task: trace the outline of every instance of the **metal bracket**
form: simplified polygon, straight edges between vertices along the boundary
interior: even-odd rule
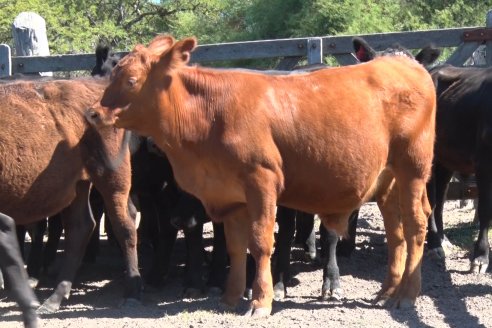
[[[471,30],[463,33],[463,34],[462,38],[464,42],[481,42],[492,41],[492,28],[476,28],[478,29]]]
[[[308,64],[318,64],[323,63],[323,55],[322,38],[318,37],[314,37],[316,38],[309,38],[307,41],[307,54]]]

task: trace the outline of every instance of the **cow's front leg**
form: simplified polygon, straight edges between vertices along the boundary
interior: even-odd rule
[[[250,234],[249,219],[249,215],[246,206],[244,206],[227,216],[223,221],[227,249],[230,259],[230,267],[229,274],[227,279],[225,292],[223,295],[221,302],[227,309],[235,309],[239,302],[246,288],[246,262],[248,239]]]
[[[251,315],[254,317],[265,317],[270,315],[272,309],[273,293],[273,289],[271,267],[271,258],[274,241],[274,235],[275,213],[278,187],[275,173],[267,169],[261,168],[247,178],[248,186],[246,189],[246,196],[250,218],[251,231],[248,243],[250,252],[256,263],[256,275],[253,283],[252,294],[253,298],[250,305],[250,309],[246,315]]]
[[[63,299],[68,299],[75,274],[80,265],[83,256],[89,239],[95,225],[88,202],[90,186],[89,182],[84,181],[78,183],[76,187],[76,196],[71,205],[62,211],[61,214],[66,235],[66,242],[63,266],[58,278],[59,282],[54,293],[48,298],[38,310],[38,312],[43,314],[57,312]]]
[[[94,185],[102,195],[107,213],[113,229],[114,234],[121,248],[126,263],[125,279],[124,304],[128,301],[134,303],[135,301],[140,302],[143,288],[141,278],[138,267],[137,246],[136,217],[136,210],[129,196],[131,180],[131,169],[129,159],[129,153],[125,161],[121,163],[117,170],[106,170],[103,176],[94,175]]]
[[[122,250],[126,265],[125,276],[124,304],[129,300],[140,302],[143,288],[142,280],[138,268],[137,245],[137,237],[135,221],[136,215],[129,209],[134,206],[127,194],[122,194],[114,192],[110,195],[109,199],[103,194],[108,215],[116,238]]]

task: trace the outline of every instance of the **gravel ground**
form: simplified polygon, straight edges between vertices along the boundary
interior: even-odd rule
[[[415,308],[410,310],[386,309],[373,306],[370,301],[379,289],[386,272],[386,249],[382,219],[376,205],[368,202],[362,209],[358,227],[357,248],[350,258],[340,258],[339,262],[344,298],[341,302],[320,301],[322,271],[318,265],[302,262],[303,254],[300,248],[293,250],[293,271],[295,275],[285,300],[273,303],[273,315],[267,319],[249,319],[236,314],[219,312],[217,307],[220,296],[214,295],[198,299],[183,299],[179,296],[182,292],[183,254],[184,247],[182,241],[178,245],[173,260],[177,265],[173,268],[165,286],[159,290],[145,291],[143,303],[119,307],[122,291],[122,266],[116,249],[110,246],[104,247],[96,263],[83,266],[79,272],[71,298],[64,303],[59,313],[42,317],[40,326],[54,328],[71,327],[75,328],[108,327],[269,327],[357,327],[492,327],[492,277],[489,271],[482,275],[469,273],[469,249],[477,230],[472,223],[474,210],[468,207],[460,208],[457,201],[446,202],[445,221],[450,240],[455,245],[450,247],[445,264],[425,255],[422,274],[423,278],[422,294],[418,299]],[[21,327],[19,313],[14,303],[0,291],[0,328]],[[38,299],[43,300],[50,296],[51,290],[47,283],[37,289]],[[248,302],[244,301],[240,306],[238,313],[246,310]]]

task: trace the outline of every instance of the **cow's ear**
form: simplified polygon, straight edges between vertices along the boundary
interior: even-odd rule
[[[357,59],[361,62],[366,62],[371,60],[375,58],[376,56],[376,51],[368,45],[366,41],[363,39],[358,37],[354,37],[352,41],[355,52],[355,55]]]
[[[158,35],[150,42],[147,48],[151,51],[151,53],[157,56],[160,56],[167,51],[172,47],[175,41],[173,37],[168,35]]]
[[[191,53],[195,48],[197,44],[197,39],[194,37],[190,37],[177,42],[174,46],[173,49],[173,62],[177,64],[179,63],[182,64],[186,64],[190,61]]]
[[[430,65],[435,62],[440,55],[441,54],[441,50],[439,48],[435,48],[433,45],[429,45],[422,49],[415,57],[416,60],[423,65],[426,66]]]

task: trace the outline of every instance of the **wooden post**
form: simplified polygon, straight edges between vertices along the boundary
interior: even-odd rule
[[[46,30],[46,24],[44,18],[33,12],[21,12],[15,19],[12,25],[12,30],[15,48],[15,52],[16,56],[49,56],[50,54]],[[47,76],[52,76],[52,72],[41,72],[40,75]]]
[[[322,50],[323,52],[322,42],[322,38],[318,37],[314,38],[309,38],[307,41],[307,54],[308,64],[318,64],[323,63],[323,57]]]
[[[0,44],[0,77],[4,77],[12,75],[11,51],[9,46],[5,44]]]
[[[485,53],[486,64],[487,66],[491,66],[492,64],[492,41],[487,41],[486,44],[486,55]],[[492,10],[489,10],[487,14],[486,21],[486,27],[488,28],[492,28]]]

